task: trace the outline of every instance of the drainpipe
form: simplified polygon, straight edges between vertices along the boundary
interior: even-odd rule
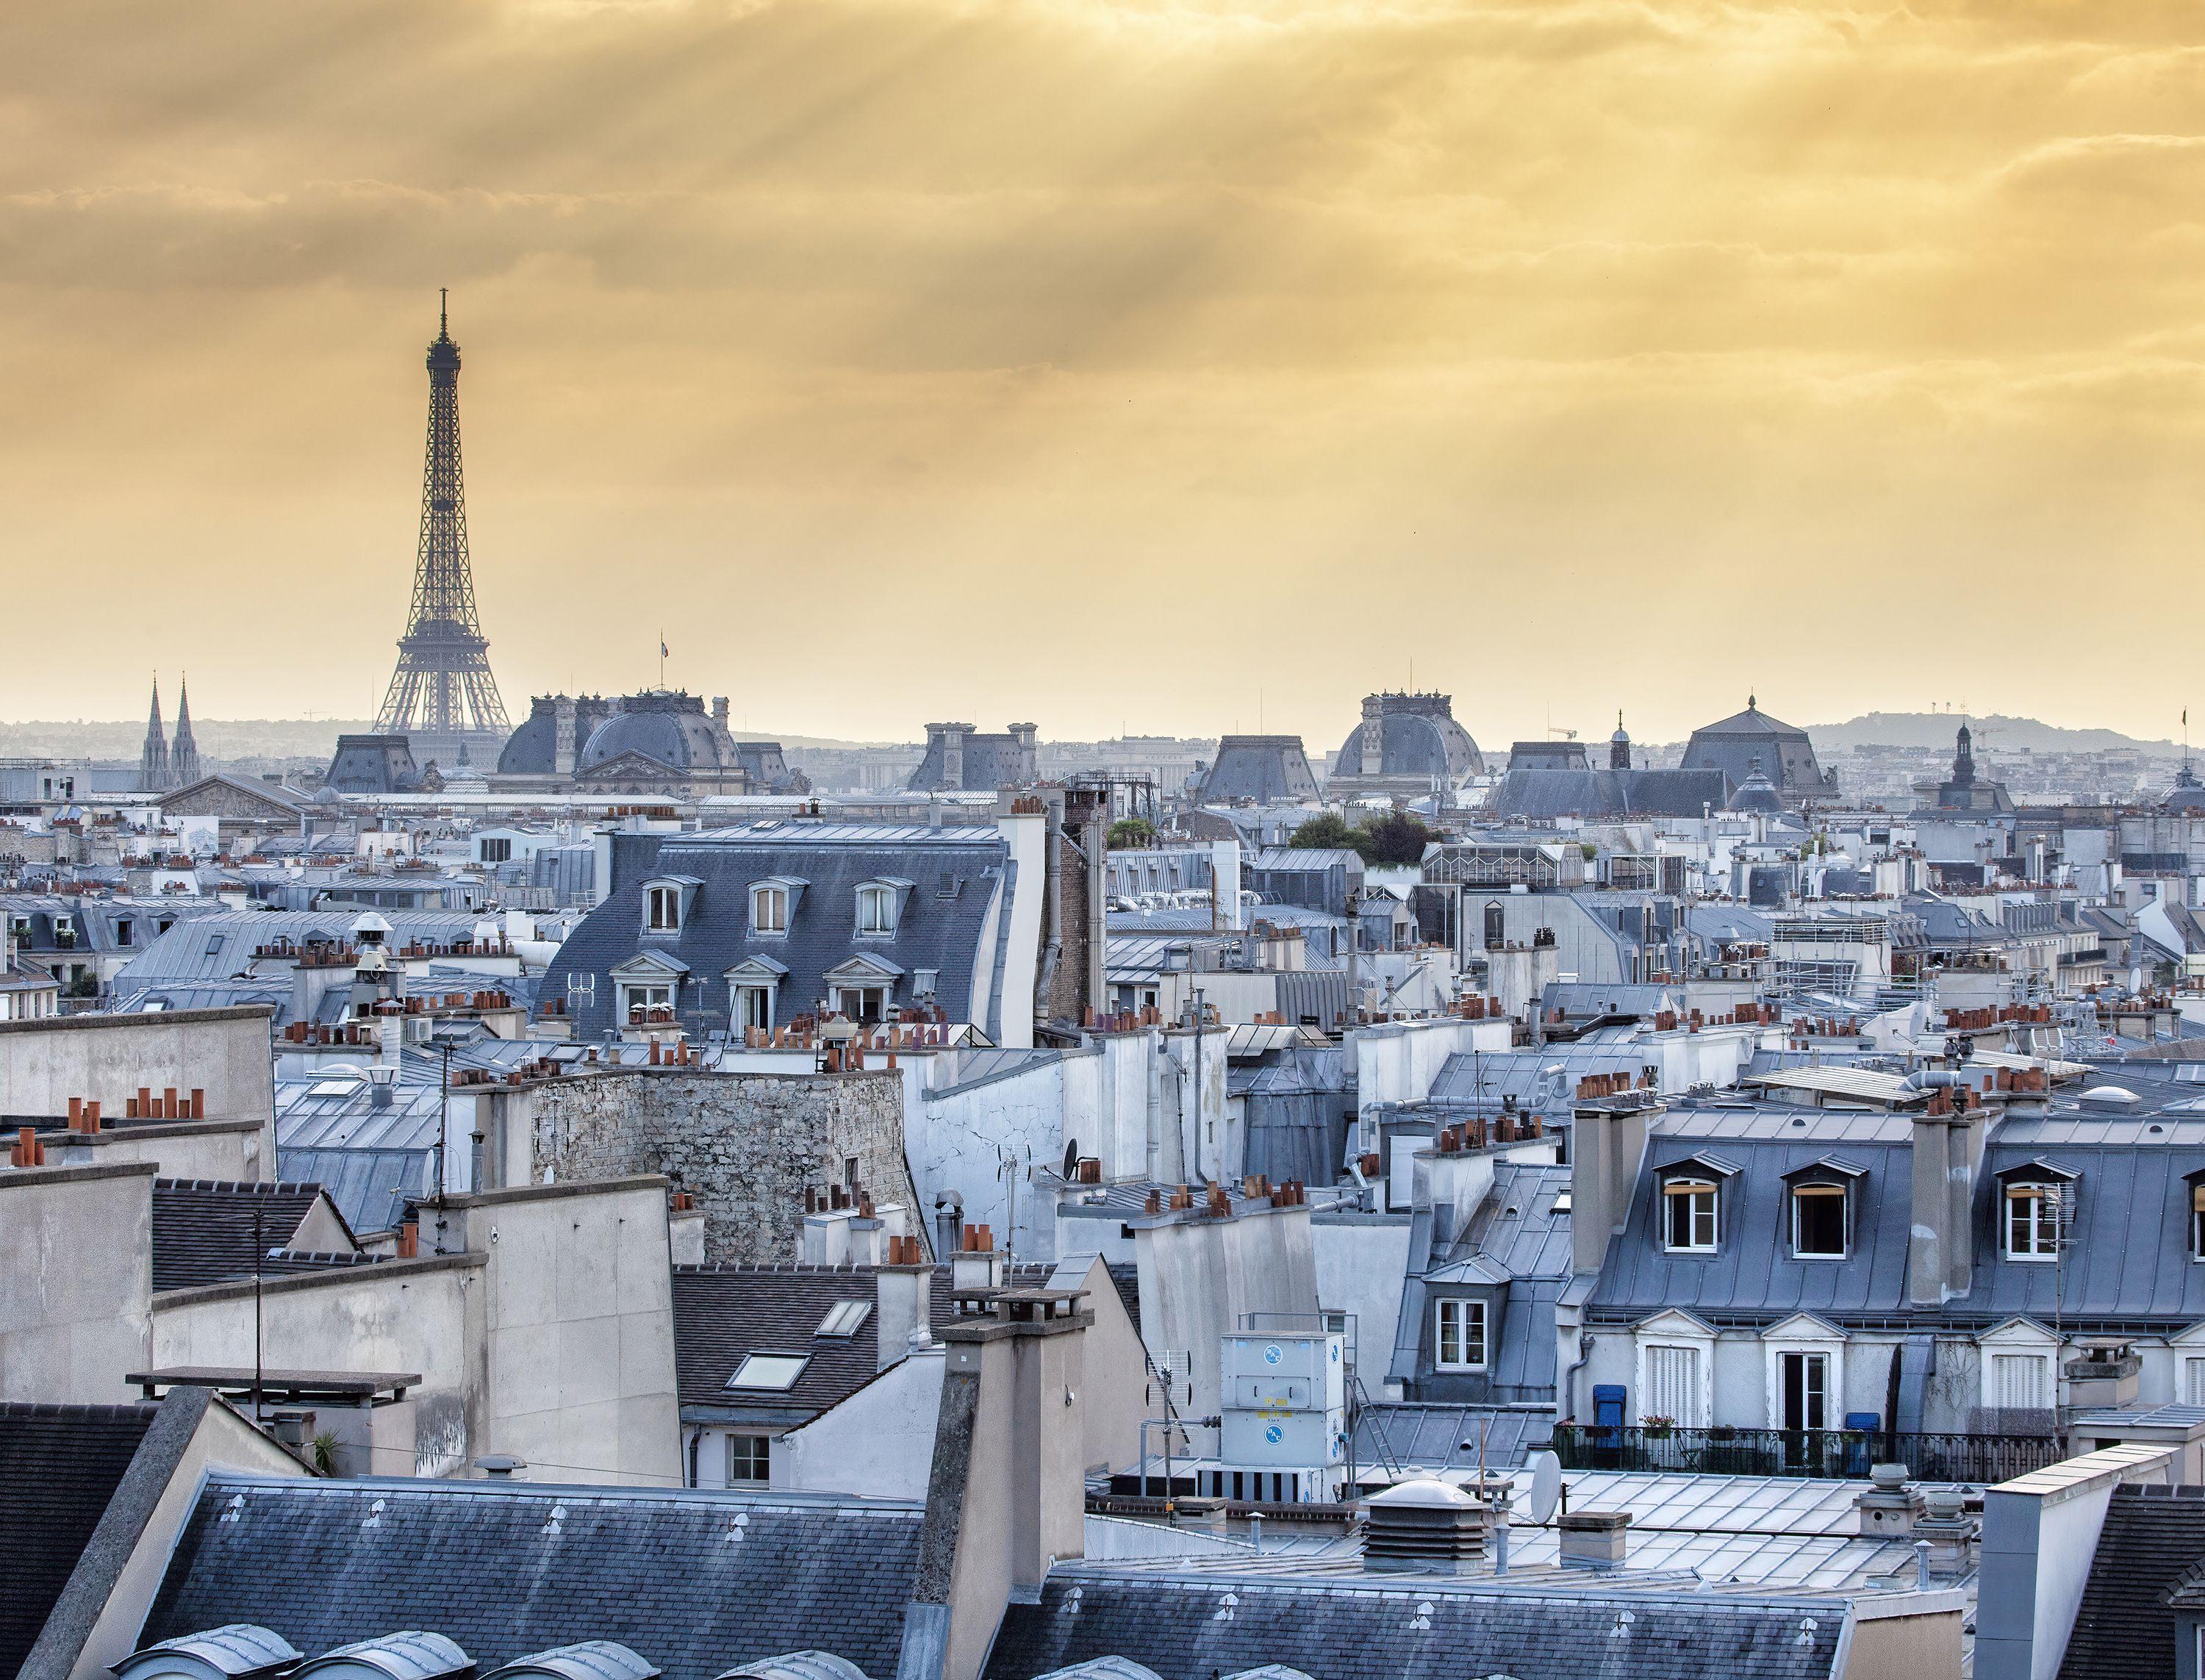
[[[1595,1339],[1589,1334],[1580,1333],[1578,1357],[1565,1371],[1560,1380],[1560,1396],[1566,1408],[1563,1422],[1574,1422],[1576,1394],[1574,1381],[1575,1375],[1587,1365]]]

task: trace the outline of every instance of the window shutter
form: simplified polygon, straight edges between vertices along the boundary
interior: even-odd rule
[[[2000,1354],[1994,1356],[1994,1377],[1998,1405],[2002,1410],[2045,1410],[2048,1404],[2044,1395],[2044,1359],[2035,1354]]]
[[[2205,1406],[2205,1357],[2190,1357],[2184,1360],[2183,1403],[2189,1405]]]
[[[1656,1345],[1647,1349],[1648,1393],[1640,1416],[1659,1416],[1672,1418],[1681,1427],[1703,1428],[1699,1417],[1699,1351],[1694,1348]]]

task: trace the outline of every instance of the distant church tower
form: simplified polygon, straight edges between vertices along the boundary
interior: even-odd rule
[[[1611,738],[1609,760],[1610,769],[1627,770],[1631,768],[1631,741],[1623,726],[1622,713],[1619,710],[1617,728]]]
[[[170,757],[163,728],[156,676],[153,686],[146,735],[141,751],[140,790],[156,793],[171,787]]]
[[[202,773],[191,724],[188,700],[187,679],[180,680],[179,709],[173,745],[169,754],[169,786],[176,787],[188,787],[201,780]]]

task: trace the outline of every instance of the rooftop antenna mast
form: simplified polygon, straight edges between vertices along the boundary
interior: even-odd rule
[[[440,332],[426,353],[431,395],[416,571],[407,632],[399,642],[400,659],[376,718],[377,733],[421,733],[434,736],[510,733],[490,666],[477,612],[467,531],[457,398],[461,351],[449,335],[448,289],[440,291]]]

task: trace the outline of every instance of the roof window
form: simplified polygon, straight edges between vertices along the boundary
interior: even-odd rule
[[[753,1353],[746,1356],[726,1386],[732,1390],[766,1390],[785,1392],[793,1387],[809,1362],[809,1356],[776,1353]]]
[[[871,1313],[872,1303],[854,1298],[836,1303],[827,1313],[814,1333],[817,1337],[844,1339],[853,1337]]]

